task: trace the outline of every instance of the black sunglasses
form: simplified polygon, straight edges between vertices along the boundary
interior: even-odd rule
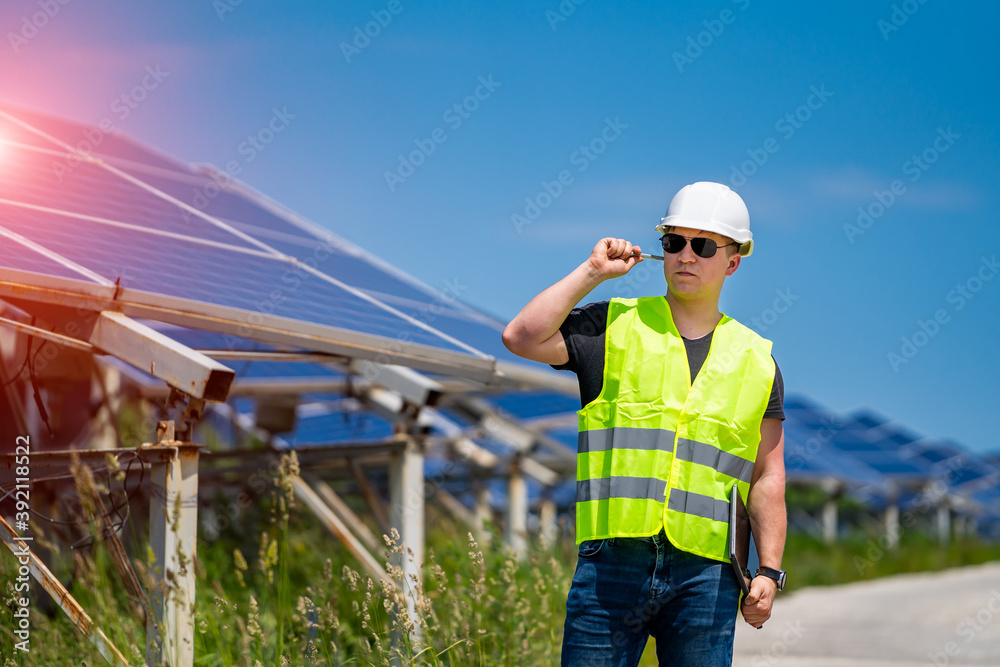
[[[713,239],[705,237],[694,237],[690,239],[692,249],[696,255],[705,258],[710,258],[715,255],[719,247],[726,247],[730,245],[739,245],[739,243],[735,242],[719,246]],[[681,235],[673,233],[666,233],[660,239],[663,249],[666,253],[675,254],[683,250],[689,239]]]

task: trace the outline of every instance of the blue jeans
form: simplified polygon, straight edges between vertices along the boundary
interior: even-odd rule
[[[654,636],[659,664],[674,667],[728,667],[732,664],[734,631],[741,589],[729,564],[681,551],[671,544],[662,529],[657,536],[638,538],[612,538],[584,541],[580,546],[577,566],[568,596],[561,664],[565,667],[636,667],[650,635]]]

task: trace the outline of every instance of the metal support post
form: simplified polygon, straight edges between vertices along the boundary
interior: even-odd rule
[[[950,538],[950,509],[946,499],[942,499],[941,503],[938,505],[936,515],[936,522],[939,544],[945,547],[949,544]]]
[[[900,530],[899,523],[899,508],[896,500],[892,499],[886,507],[884,515],[884,527],[886,535],[886,544],[888,549],[896,549],[899,545]]]
[[[555,502],[550,498],[543,498],[540,503],[539,518],[539,537],[543,548],[551,548],[556,542],[558,535],[558,529],[556,520],[557,510]]]
[[[482,483],[478,483],[475,488],[475,513],[477,529],[473,531],[476,538],[481,544],[489,543],[492,536],[492,532],[488,531],[486,526],[487,522],[493,523],[491,503],[491,494],[488,488]]]
[[[421,581],[424,561],[425,539],[424,454],[418,442],[410,437],[404,449],[392,454],[389,469],[391,513],[391,524],[398,532],[407,552],[397,557],[396,565],[401,568],[404,576],[402,592],[405,597],[407,613],[413,622],[417,637],[410,637],[414,644],[419,638],[419,626],[416,622],[417,591],[413,580]]]
[[[838,529],[838,511],[836,497],[830,497],[825,501],[822,511],[822,531],[824,544],[833,544],[836,540]]]
[[[521,560],[527,553],[527,525],[528,503],[527,485],[523,474],[517,465],[512,465],[508,479],[508,497],[506,531],[505,541],[515,555]]]
[[[151,457],[150,546],[155,560],[154,569],[162,580],[150,593],[152,614],[148,617],[146,661],[151,665],[167,664],[171,667],[194,667],[194,625],[192,613],[195,602],[195,573],[199,445],[172,440],[174,424],[167,422],[160,443],[142,446],[141,451],[162,453],[168,456]]]

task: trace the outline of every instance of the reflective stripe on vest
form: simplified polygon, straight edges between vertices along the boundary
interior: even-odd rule
[[[775,376],[770,342],[724,314],[714,331],[708,355],[692,386],[685,345],[675,327],[667,301],[663,296],[613,300],[609,303],[603,386],[600,395],[579,411],[577,507],[577,542],[605,537],[655,535],[663,526],[672,542],[680,549],[727,562],[728,492],[735,483],[746,500],[760,437],[760,426]]]

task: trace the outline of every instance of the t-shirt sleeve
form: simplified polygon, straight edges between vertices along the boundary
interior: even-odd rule
[[[776,361],[775,362],[775,376],[767,408],[764,414],[764,418],[775,418],[785,420],[785,415],[783,409],[784,388],[782,375]]]
[[[604,335],[606,330],[609,301],[590,303],[572,310],[561,325],[559,329],[565,341],[569,358],[567,364],[550,366],[557,370],[566,370],[577,372],[579,360],[591,357],[598,352],[603,360]]]

